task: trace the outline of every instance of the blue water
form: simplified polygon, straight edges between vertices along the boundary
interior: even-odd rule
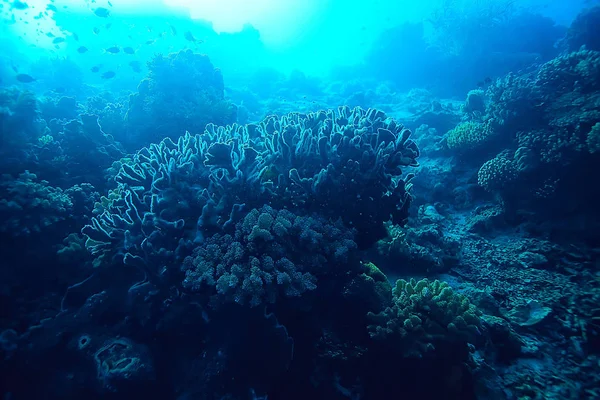
[[[435,0],[411,3],[402,1],[196,1],[1,1],[0,10],[0,390],[4,399],[119,399],[147,397],[161,399],[599,399],[600,314],[598,172],[600,165],[600,4],[596,1]]]

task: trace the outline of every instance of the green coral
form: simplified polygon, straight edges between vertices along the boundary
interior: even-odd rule
[[[493,130],[491,126],[491,121],[483,122],[467,121],[469,122],[462,122],[447,133],[447,143],[449,148],[461,150],[472,150],[477,148],[488,141],[493,135]]]
[[[401,279],[396,282],[396,286],[393,291],[393,305],[379,314],[369,313],[368,317],[373,323],[367,327],[372,339],[385,340],[392,339],[395,345],[399,345],[407,356],[421,356],[430,351],[435,350],[437,344],[448,343],[465,345],[479,334],[480,320],[478,311],[466,296],[456,293],[447,283],[436,280],[432,282],[427,279],[406,281]]]
[[[594,125],[589,133],[588,133],[586,141],[587,146],[590,153],[595,153],[600,152],[600,122],[599,122]]]

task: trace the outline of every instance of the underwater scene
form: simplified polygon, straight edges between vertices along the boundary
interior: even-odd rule
[[[600,1],[582,0],[219,0],[0,0],[0,399],[292,400],[487,399],[493,400],[600,399]]]

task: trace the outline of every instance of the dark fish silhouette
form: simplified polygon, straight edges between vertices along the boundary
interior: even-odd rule
[[[47,35],[46,36],[51,38],[56,36],[50,32],[49,32],[45,34]]]
[[[177,31],[175,27],[173,25],[169,24],[168,24],[171,30],[173,35],[175,36],[177,35]]]
[[[56,7],[57,6],[51,5],[53,4],[48,4],[46,7],[47,10],[50,10],[56,12],[58,11]]]
[[[109,1],[107,2],[110,7],[112,7],[112,3]]]
[[[28,8],[29,8],[28,4],[24,2],[18,1],[20,0],[16,0],[12,2],[11,9],[24,10]]]
[[[100,70],[100,66],[93,66],[90,70],[92,73],[96,73]]]
[[[128,46],[128,47],[123,48],[123,52],[127,54],[134,54],[135,52],[135,50],[131,47]]]
[[[78,53],[82,54],[88,51],[88,48],[84,46],[80,46],[77,50]]]
[[[100,30],[98,27],[94,27],[93,30],[94,34],[97,34],[95,35],[99,34]]]
[[[76,33],[72,33],[72,35],[75,40],[75,41],[79,41],[79,38],[77,34]]]
[[[36,81],[36,79],[31,76],[27,74],[17,74],[16,77],[17,81],[24,83],[30,83]]]
[[[52,43],[54,44],[58,44],[63,42],[66,40],[62,37],[55,37],[57,38],[53,39]]]
[[[120,48],[117,46],[113,46],[104,50],[109,53],[115,54],[120,52]]]
[[[104,73],[101,76],[102,79],[110,79],[117,75],[116,74],[114,71],[108,71]]]
[[[94,14],[99,17],[104,18],[109,17],[110,15],[110,11],[107,9],[103,7],[99,7],[94,10]]]
[[[191,32],[190,31],[186,31],[184,34],[185,39],[192,42],[197,43],[201,43],[204,41],[195,38]]]
[[[155,41],[156,40],[152,39],[147,41],[144,43],[149,45],[154,43]]]

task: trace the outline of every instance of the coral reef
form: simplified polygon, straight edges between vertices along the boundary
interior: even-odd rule
[[[147,78],[141,81],[136,94],[131,95],[125,119],[128,133],[123,142],[129,147],[134,144],[158,142],[165,137],[175,140],[189,131],[193,134],[201,133],[209,122],[222,126],[236,121],[236,111],[234,105],[224,99],[224,85],[221,71],[215,69],[207,56],[195,53],[191,50],[187,50],[165,56],[158,54],[148,62],[149,74]]]
[[[425,279],[419,281],[413,280],[409,281],[398,280],[393,291],[393,305],[379,314],[369,313],[372,323],[369,327],[370,336],[377,340],[386,340],[394,342],[394,346],[400,347],[407,357],[421,357],[433,350],[442,343],[446,346],[461,346],[466,347],[467,343],[472,342],[480,333],[479,329],[480,321],[476,307],[469,302],[468,298],[453,291],[447,283],[438,281],[431,282]]]
[[[223,235],[217,234],[209,238],[199,247],[194,250],[193,256],[185,258],[182,269],[187,273],[182,286],[196,292],[207,292],[215,298],[214,303],[233,302],[254,307],[264,303],[274,303],[279,296],[294,297],[316,288],[317,276],[333,274],[341,268],[349,269],[348,261],[356,245],[352,239],[353,234],[340,224],[332,224],[315,217],[298,217],[286,210],[278,211],[266,206],[259,211],[255,209],[250,212],[237,224],[234,235]]]
[[[41,232],[50,226],[68,218],[73,206],[71,199],[62,189],[49,186],[47,181],[38,181],[36,175],[26,171],[16,179],[8,175],[3,175],[0,187],[2,194],[0,202],[0,228],[2,232],[18,236]]]
[[[408,216],[410,176],[402,180],[400,167],[417,165],[418,149],[409,138],[410,132],[380,112],[374,110],[350,109],[342,107],[337,113],[330,111],[304,115],[294,114],[281,117],[269,117],[257,125],[218,127],[209,125],[203,135],[184,135],[175,144],[170,138],[137,152],[132,165],[123,164],[115,179],[119,185],[103,201],[102,212],[82,232],[89,237],[88,246],[93,253],[103,258],[124,257],[126,263],[154,257],[176,260],[192,246],[192,242],[202,241],[206,234],[214,233],[234,224],[244,208],[253,209],[268,201],[274,208],[292,205],[292,210],[313,211],[330,218],[341,218],[346,226],[357,229],[361,235],[357,239],[358,246],[370,244],[386,233],[382,224],[391,218],[394,223],[403,224]]]

